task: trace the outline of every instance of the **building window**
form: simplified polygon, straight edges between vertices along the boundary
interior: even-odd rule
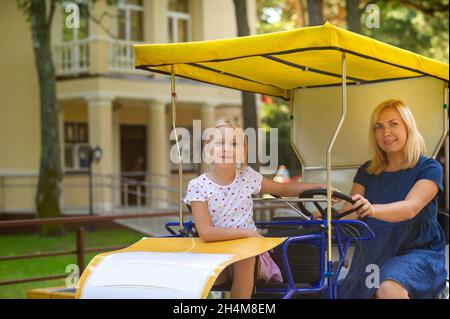
[[[66,8],[68,4],[73,4],[73,0],[72,2],[64,2],[62,6],[63,10],[62,18],[64,19],[62,24],[63,28],[62,38],[63,42],[76,42],[88,38],[89,34],[89,23],[88,10],[88,6],[85,1],[75,1],[79,9],[79,28],[70,28],[66,26],[66,18],[70,15],[74,13],[70,11],[66,13]]]
[[[182,42],[186,42],[190,41],[190,24],[189,1],[187,0],[168,0],[167,22],[168,24],[168,42],[171,43]]]
[[[143,41],[143,14],[144,10],[142,0],[120,0],[118,4],[118,35],[119,39],[130,41]]]
[[[65,169],[68,171],[84,171],[88,169],[89,165],[89,155],[88,132],[88,127],[86,123],[66,122],[64,125],[64,140],[65,142],[64,149]]]

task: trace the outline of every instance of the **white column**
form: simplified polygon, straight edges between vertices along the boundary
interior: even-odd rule
[[[113,182],[113,208],[120,207],[121,205],[121,194],[122,188],[120,174],[121,174],[120,151],[120,109],[117,105],[113,105],[113,116],[112,114],[113,120],[113,174],[114,178],[112,182]]]
[[[163,188],[170,186],[170,174],[169,141],[169,133],[167,125],[166,106],[164,102],[160,101],[151,101],[149,104],[149,113],[147,133],[148,134],[147,143],[148,145],[147,150],[149,181],[157,186],[152,188],[150,192],[151,199],[153,199],[151,205],[156,208],[162,208],[167,207],[168,191]]]
[[[146,30],[150,31],[150,38],[153,43],[166,43],[168,30],[167,23],[167,0],[159,1],[151,1],[149,4],[147,0],[144,3],[145,13],[150,16],[148,20],[151,27],[147,27],[145,24]],[[150,10],[146,9],[150,7]],[[148,35],[145,36],[148,37]]]
[[[201,111],[201,115],[202,135],[204,131],[205,130],[213,126],[216,120],[215,117],[215,111],[216,105],[209,103],[205,103],[200,105]],[[202,173],[207,171],[209,166],[202,162],[201,169]]]
[[[61,169],[63,173],[63,177],[61,191],[60,202],[59,202],[61,210],[62,210],[63,214],[65,209],[64,205],[65,175],[65,140],[64,121],[65,123],[64,116],[64,109],[63,105],[60,104],[62,103],[58,103],[58,117],[59,133],[60,153],[60,157]]]
[[[99,174],[100,176],[93,178],[93,184],[102,184],[102,187],[94,187],[93,197],[94,205],[94,213],[99,214],[97,213],[111,212],[112,206],[112,190],[110,177],[113,173],[113,111],[113,98],[104,96],[96,96],[88,99],[89,138],[89,143],[91,147],[101,146],[102,152],[102,157],[99,163],[92,163],[92,171],[94,175]]]

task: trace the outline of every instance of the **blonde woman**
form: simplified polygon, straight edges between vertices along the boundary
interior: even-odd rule
[[[362,258],[354,257],[348,276],[340,286],[338,295],[342,298],[378,298],[382,299],[435,298],[445,288],[446,279],[444,234],[437,220],[437,197],[443,190],[442,180],[443,174],[441,165],[433,159],[424,156],[425,147],[423,139],[417,128],[411,111],[401,100],[388,100],[377,106],[371,115],[369,141],[373,154],[372,159],[361,166],[355,176],[351,196],[356,202],[353,207],[361,207],[358,211],[346,218],[364,218],[375,234],[375,240],[362,244]]]
[[[209,242],[261,236],[258,232],[253,219],[253,205],[252,196],[261,192],[282,196],[296,196],[306,190],[325,187],[321,184],[292,183],[286,184],[278,183],[264,177],[258,172],[247,166],[246,160],[248,151],[247,142],[240,127],[231,121],[221,120],[216,123],[210,133],[211,137],[206,146],[206,161],[210,164],[209,171],[194,179],[189,182],[185,203],[190,204],[197,231],[203,241]],[[235,263],[220,274],[215,284],[220,284],[232,279],[231,298],[250,298],[253,290],[255,273],[255,258],[253,257]],[[282,281],[280,270],[267,253],[260,256],[261,266],[256,277],[266,281]]]

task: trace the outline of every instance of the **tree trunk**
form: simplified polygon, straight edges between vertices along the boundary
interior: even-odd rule
[[[358,33],[361,33],[361,21],[360,23],[361,16],[361,12],[358,7],[358,0],[346,0],[345,3],[346,4],[347,20],[348,30]]]
[[[321,25],[324,23],[323,18],[323,1],[321,0],[308,0],[307,2],[309,21],[309,25],[312,26]]]
[[[57,217],[61,215],[59,201],[61,194],[61,188],[62,176],[60,158],[60,146],[58,116],[58,108],[56,94],[56,84],[54,67],[52,60],[50,34],[50,28],[53,10],[49,10],[51,14],[47,14],[46,1],[38,0],[32,0],[31,7],[31,26],[33,45],[36,65],[38,73],[40,100],[40,117],[41,143],[40,166],[38,183],[36,195],[36,206],[37,214],[39,218]],[[43,225],[42,230],[45,235],[56,235],[62,233],[62,227],[59,225]]]
[[[242,92],[243,116],[244,129],[250,128],[254,128],[257,133],[257,115],[255,94],[247,92]],[[247,15],[247,5],[246,0],[234,0],[236,22],[237,20],[237,29],[238,37],[251,35],[250,33]],[[249,163],[255,170],[259,170],[259,160],[256,152],[256,163]],[[258,153],[258,134],[256,134],[256,147],[255,149]]]
[[[299,27],[304,27],[305,25],[304,12],[303,5],[301,0],[293,0],[296,16],[296,26]]]

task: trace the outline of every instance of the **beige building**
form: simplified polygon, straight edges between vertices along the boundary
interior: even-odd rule
[[[94,175],[93,200],[95,213],[115,212],[133,207],[151,208],[176,206],[177,167],[169,160],[171,121],[169,78],[134,69],[132,43],[161,43],[205,40],[237,36],[233,0],[122,0],[115,6],[108,6],[105,1],[100,1],[93,7],[92,16],[101,20],[101,25],[86,17],[86,7],[82,1],[77,1],[80,14],[80,28],[68,28],[66,23],[71,11],[66,12],[66,6],[59,6],[55,13],[51,31],[53,55],[57,78],[57,95],[60,112],[61,158],[64,170],[63,195],[60,202],[65,214],[87,213],[89,205],[88,168],[87,153],[90,147],[100,146],[103,152],[100,162],[92,165]],[[2,45],[0,64],[0,98],[2,102],[0,116],[0,214],[12,214],[34,213],[34,199],[38,173],[40,152],[39,90],[29,25],[14,0],[0,1],[0,38]],[[239,92],[181,79],[177,81],[178,100],[177,126],[192,130],[193,120],[202,120],[202,126],[208,126],[217,118],[225,117],[241,121],[241,98]],[[249,22],[253,34],[256,16],[255,0],[248,0]],[[196,176],[202,167],[198,164],[185,164],[185,179]]]

